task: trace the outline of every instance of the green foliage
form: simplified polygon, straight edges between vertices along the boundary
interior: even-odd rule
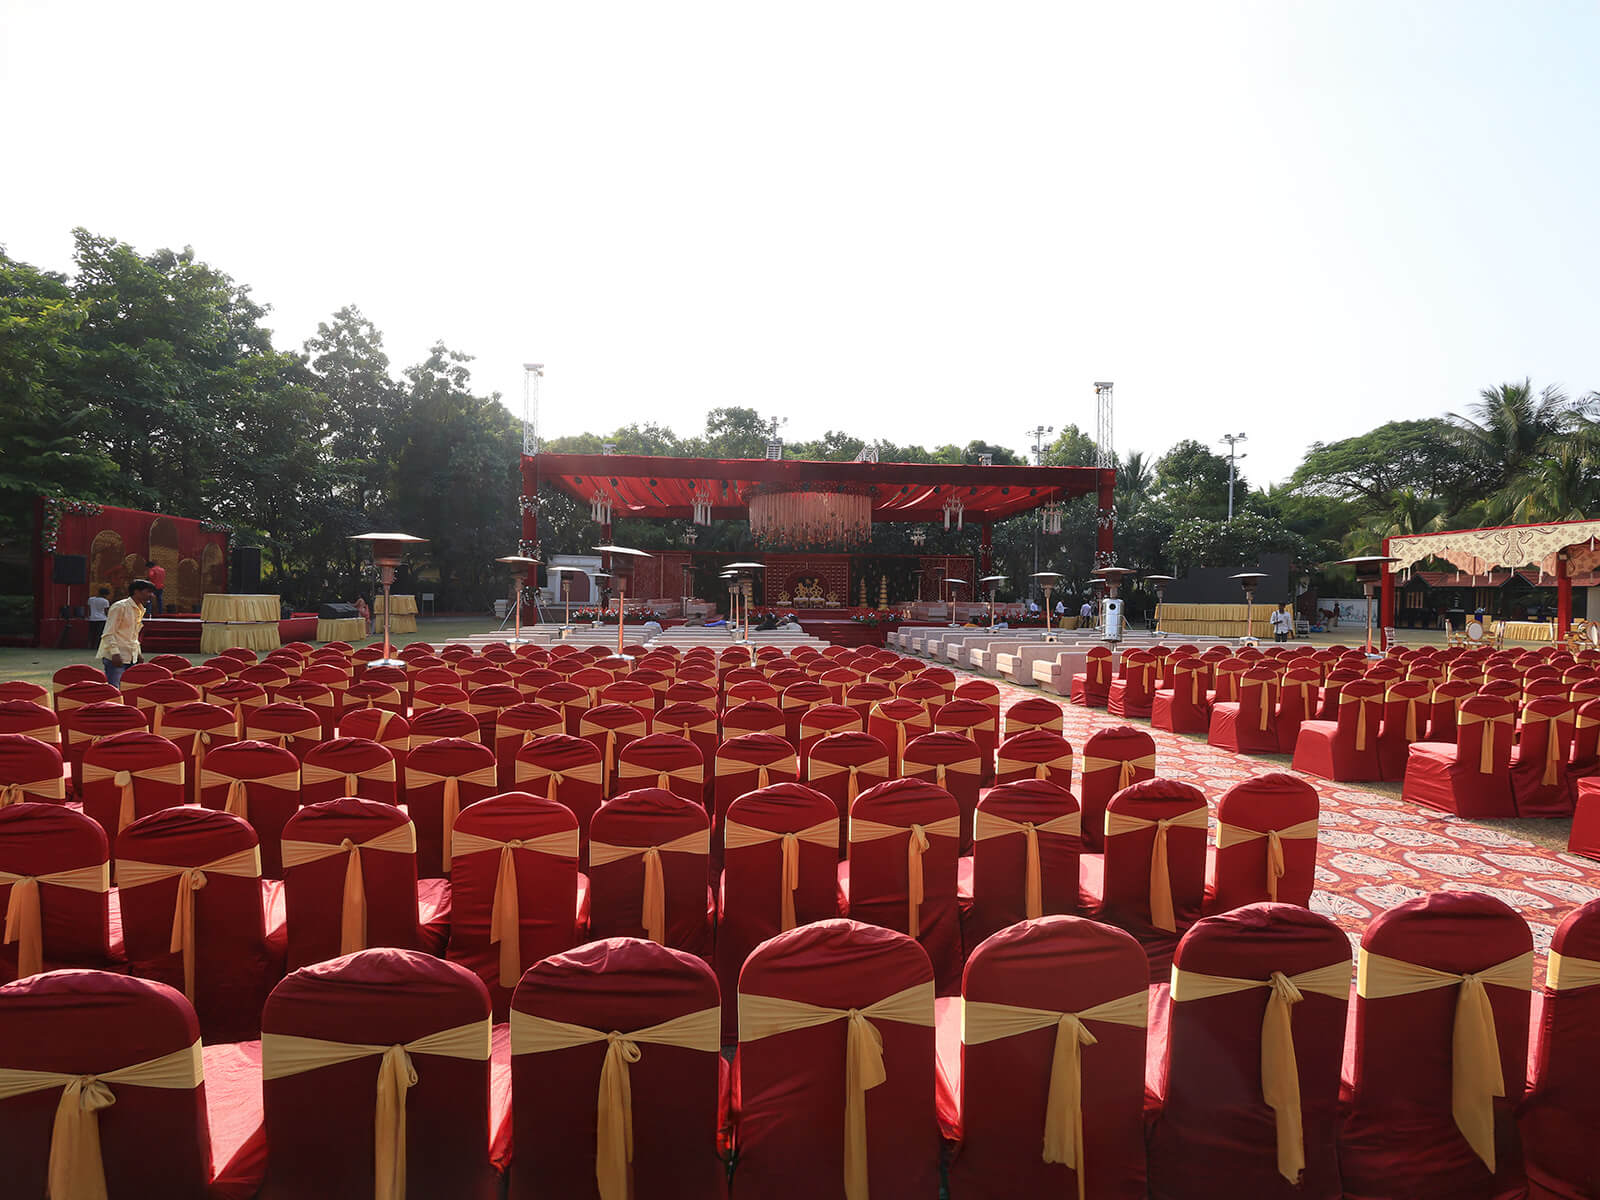
[[[1197,566],[1242,566],[1252,563],[1265,553],[1288,553],[1297,561],[1310,561],[1313,552],[1307,541],[1282,524],[1255,512],[1237,513],[1232,521],[1189,517],[1180,521],[1167,541],[1165,549],[1170,560],[1182,569]]]

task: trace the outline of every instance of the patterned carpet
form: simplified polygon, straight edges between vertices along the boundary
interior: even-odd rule
[[[1381,785],[1389,795],[1360,784],[1337,783],[1303,775],[1322,796],[1317,881],[1311,907],[1337,922],[1356,945],[1368,921],[1377,913],[1419,895],[1450,888],[1492,894],[1523,914],[1532,930],[1536,951],[1542,961],[1557,924],[1574,908],[1600,896],[1600,864],[1495,827],[1454,818],[1399,799],[1397,785]],[[1060,697],[994,680],[1002,689],[1002,710],[1021,699],[1038,696],[1059,702],[1065,712],[1063,734],[1079,754],[1087,737],[1102,728],[1126,724],[1148,729],[1157,743],[1157,774],[1190,782],[1203,790],[1213,805],[1232,784],[1255,775],[1291,771],[1286,757],[1254,757],[1212,749],[1203,738],[1150,729],[1148,720],[1128,720],[1070,704]]]

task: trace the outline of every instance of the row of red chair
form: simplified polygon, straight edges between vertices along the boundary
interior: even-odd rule
[[[1323,917],[1289,905],[1259,904],[1199,921],[1178,945],[1170,983],[1148,989],[1143,954],[1124,932],[1072,916],[1025,920],[988,938],[968,961],[959,998],[937,999],[929,957],[906,935],[849,920],[830,919],[775,935],[754,949],[737,984],[738,1046],[731,1070],[720,1056],[718,980],[696,956],[635,939],[600,940],[531,964],[514,992],[507,1025],[495,1025],[483,983],[456,965],[404,950],[367,950],[293,972],[266,999],[260,1041],[201,1046],[195,1015],[179,992],[152,982],[93,972],[54,972],[0,987],[0,1149],[16,1194],[316,1197],[416,1195],[621,1198],[650,1194],[718,1198],[731,1193],[772,1198],[939,1195],[943,1158],[953,1197],[1071,1196],[1186,1200],[1259,1196],[1419,1200],[1588,1194],[1600,1167],[1593,1130],[1600,1118],[1592,1077],[1600,1061],[1600,901],[1573,912],[1556,933],[1550,967],[1535,995],[1529,929],[1495,898],[1445,892],[1401,904],[1371,922],[1354,971],[1345,935]]]

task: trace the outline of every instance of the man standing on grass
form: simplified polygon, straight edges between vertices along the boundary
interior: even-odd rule
[[[129,596],[112,604],[108,609],[104,632],[100,641],[98,652],[107,681],[114,686],[119,686],[124,670],[138,661],[140,653],[139,639],[146,608],[155,590],[150,581],[137,578],[129,584]]]

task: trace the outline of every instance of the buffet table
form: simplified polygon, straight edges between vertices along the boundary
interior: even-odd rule
[[[354,642],[363,640],[368,636],[366,622],[363,618],[318,619],[316,626],[315,639],[319,644],[335,641]]]
[[[210,593],[203,597],[201,609],[202,626],[200,648],[203,654],[214,655],[230,647],[239,646],[259,652],[278,648],[281,644],[279,625],[282,599],[276,595],[247,595]]]
[[[415,595],[392,595],[388,598],[391,604],[389,627],[391,634],[417,633],[418,603]],[[374,628],[380,635],[384,627],[383,617],[385,600],[381,594],[375,597],[373,608]]]

